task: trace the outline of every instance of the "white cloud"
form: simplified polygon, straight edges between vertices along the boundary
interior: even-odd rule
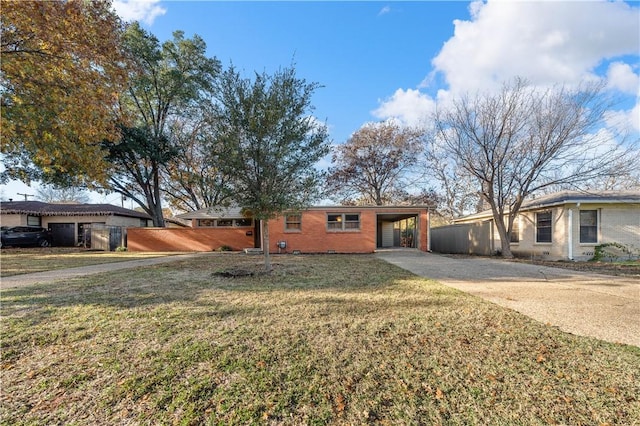
[[[158,4],[160,0],[114,0],[113,6],[117,14],[125,21],[140,21],[150,26],[151,26],[156,18],[165,14],[166,13],[166,9]]]
[[[417,90],[411,89],[398,89],[390,98],[380,101],[380,106],[372,112],[375,117],[381,119],[395,118],[407,125],[414,126],[418,126],[422,124],[427,116],[434,110],[435,104],[434,100],[427,95]]]
[[[634,72],[630,65],[622,62],[615,62],[610,64],[607,73],[608,86],[617,89],[625,93],[634,94],[640,94],[640,76]]]
[[[385,6],[379,11],[378,16],[379,16],[387,14],[391,12],[391,7],[389,6]]]
[[[511,2],[488,1],[487,3],[475,2],[470,6],[471,21],[454,20],[455,32],[432,62],[436,71],[443,73],[451,91],[457,93],[495,87],[515,76],[523,76],[535,84],[574,83],[587,78],[594,78],[594,70],[603,60],[629,55],[637,55],[640,49],[638,9],[622,2]]]
[[[572,85],[584,81],[607,78],[608,86],[624,93],[640,97],[638,69],[640,45],[640,9],[620,1],[559,2],[545,1],[518,1],[510,2],[489,0],[473,2],[469,7],[471,18],[467,20],[456,20],[454,34],[432,61],[433,70],[425,70],[427,76],[417,87],[421,89],[438,89],[439,74],[449,85],[437,91],[436,99],[439,105],[446,104],[462,93],[497,89],[516,76],[527,78],[534,86],[548,86],[556,84]],[[379,118],[397,117],[406,123],[417,124],[433,109],[434,99],[416,90],[399,88],[390,98],[383,100],[372,114]],[[638,130],[639,109],[637,105],[633,110],[616,112],[619,120]]]
[[[629,110],[610,111],[606,114],[605,119],[607,127],[615,130],[617,133],[625,135],[637,135],[633,137],[637,140],[637,136],[640,132],[640,99],[636,99],[635,105]]]

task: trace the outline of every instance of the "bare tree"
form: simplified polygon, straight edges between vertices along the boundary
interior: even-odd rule
[[[164,179],[163,192],[170,206],[178,210],[187,211],[218,206],[228,199],[230,193],[229,188],[231,177],[224,172],[221,162],[225,161],[224,147],[219,146],[214,135],[214,131],[205,116],[196,120],[174,119],[169,126],[170,139],[178,154],[163,165],[162,172]]]
[[[91,200],[88,194],[84,189],[76,187],[57,187],[53,185],[40,185],[37,190],[37,198],[43,202],[54,203],[87,203]]]
[[[449,223],[454,219],[465,215],[478,212],[480,207],[480,187],[475,179],[456,165],[455,159],[448,154],[447,150],[437,146],[434,139],[430,138],[425,151],[425,177],[430,180],[435,179],[439,185],[438,196],[439,201],[437,211],[439,215]]]
[[[602,83],[586,83],[574,88],[563,86],[540,90],[529,86],[525,80],[515,79],[496,94],[478,94],[474,97],[465,96],[454,101],[451,108],[437,112],[435,119],[437,136],[455,160],[457,166],[478,182],[482,197],[490,207],[501,241],[502,256],[512,257],[508,236],[524,199],[529,195],[554,185],[577,186],[583,183],[604,178],[626,175],[638,157],[636,152],[637,140],[627,143],[604,128],[605,114],[613,104],[605,93]]]
[[[330,168],[327,182],[331,198],[338,199],[345,204],[357,201],[370,204],[381,205],[393,202],[406,193],[407,179],[412,166],[416,165],[421,148],[422,132],[408,128],[404,128],[393,122],[367,123],[352,135],[346,143],[335,147],[332,159],[335,166]]]

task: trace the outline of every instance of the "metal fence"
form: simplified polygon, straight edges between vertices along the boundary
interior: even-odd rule
[[[458,224],[440,227],[431,229],[431,250],[438,253],[463,254],[485,255],[488,256],[495,253],[494,245],[492,237],[492,221],[486,221],[479,223]]]

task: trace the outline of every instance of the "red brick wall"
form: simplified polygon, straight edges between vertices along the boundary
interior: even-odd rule
[[[302,216],[301,232],[284,230],[284,217],[270,221],[270,238],[271,252],[278,252],[276,244],[282,240],[287,242],[286,252],[292,253],[295,249],[305,253],[325,253],[332,250],[338,253],[370,253],[376,250],[376,213],[371,210],[360,211],[360,230],[336,231],[327,229],[327,211],[322,211],[303,211]],[[341,210],[337,209],[331,213],[346,213],[354,214],[359,212],[352,210]]]
[[[306,253],[325,253],[331,251],[338,253],[372,253],[377,249],[377,211],[373,209],[354,210],[337,208],[325,210],[309,210],[302,213],[302,231],[285,231],[284,217],[269,221],[270,239],[270,252],[279,253],[277,241],[286,241],[287,247],[282,252],[290,253],[296,250]],[[128,250],[133,251],[213,251],[224,245],[230,246],[234,251],[254,247],[254,236],[245,234],[253,228],[199,228],[128,228]],[[360,229],[343,231],[327,230],[327,213],[360,213]],[[424,252],[428,250],[428,212],[422,209],[419,214],[417,247]],[[382,209],[379,213],[389,213]]]
[[[429,218],[429,213],[426,209],[420,212],[418,222],[418,242],[417,247],[422,251],[428,251],[429,244],[428,240]]]
[[[234,250],[240,250],[254,246],[252,235],[248,236],[245,234],[249,231],[253,232],[253,228],[203,228],[127,228],[127,246],[129,251],[213,251],[224,245],[230,246]]]
[[[325,253],[332,250],[338,253],[370,253],[375,251],[377,246],[377,213],[389,213],[383,210],[377,211],[373,209],[353,210],[352,209],[310,210],[302,212],[302,231],[285,231],[284,216],[270,222],[270,252],[278,252],[277,241],[286,241],[287,246],[284,251],[290,253],[295,250],[299,250],[304,253]],[[361,226],[359,231],[339,231],[327,230],[327,213],[360,213]],[[428,211],[423,209],[419,212],[418,229],[418,242],[416,246],[423,251],[427,251],[428,245]]]

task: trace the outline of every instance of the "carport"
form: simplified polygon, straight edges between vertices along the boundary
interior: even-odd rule
[[[376,241],[377,248],[417,248],[418,234],[419,213],[409,213],[404,212],[400,213],[377,213]]]

